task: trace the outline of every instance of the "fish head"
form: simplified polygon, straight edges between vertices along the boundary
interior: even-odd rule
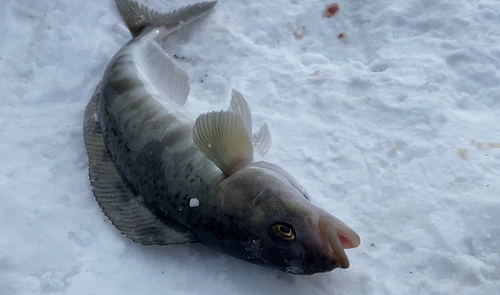
[[[219,184],[221,199],[220,214],[226,218],[224,225],[226,233],[234,233],[235,239],[228,237],[228,247],[232,249],[229,253],[240,258],[259,264],[279,269],[283,271],[298,274],[310,274],[330,271],[337,267],[346,268],[350,265],[344,249],[357,247],[360,242],[359,236],[345,224],[325,211],[312,204],[307,198],[305,192],[293,177],[278,166],[264,162],[258,162],[244,166]]]

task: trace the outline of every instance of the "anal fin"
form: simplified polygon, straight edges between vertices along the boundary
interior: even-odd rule
[[[155,88],[160,94],[160,99],[170,99],[181,105],[183,105],[187,99],[190,89],[190,79],[184,70],[175,64],[160,46],[154,41],[149,41],[145,46],[142,56],[142,60],[141,64],[143,70]]]
[[[98,85],[94,94],[86,108],[84,118],[84,140],[89,159],[89,176],[94,195],[101,208],[115,226],[123,234],[135,242],[147,245],[155,245],[178,244],[191,242],[195,242],[190,234],[168,226],[159,218],[146,208],[142,201],[142,197],[134,194],[123,181],[107,151],[102,135],[102,131],[99,122],[97,107],[97,98],[99,94],[100,85]]]

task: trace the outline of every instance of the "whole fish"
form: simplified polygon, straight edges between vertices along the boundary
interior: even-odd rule
[[[134,38],[117,52],[108,65],[93,97],[86,108],[84,124],[84,139],[89,158],[89,174],[94,195],[106,215],[123,234],[136,242],[147,245],[160,245],[198,242],[250,262],[296,274],[310,274],[329,271],[337,267],[348,268],[349,262],[344,249],[359,246],[359,236],[345,224],[310,202],[304,189],[289,173],[274,164],[253,161],[254,150],[264,156],[270,146],[271,138],[266,124],[256,134],[252,134],[252,122],[249,106],[241,94],[233,89],[229,110],[202,114],[195,120],[183,106],[188,96],[190,82],[186,73],[174,63],[160,46],[158,41],[208,12],[217,2],[204,2],[187,6],[169,13],[161,13],[131,0],[116,0],[117,7]]]

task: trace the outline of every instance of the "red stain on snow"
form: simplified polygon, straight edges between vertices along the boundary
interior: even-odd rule
[[[339,5],[337,3],[333,3],[333,4],[328,5],[324,11],[323,15],[328,18],[329,18],[335,14],[339,9]]]
[[[293,33],[294,37],[298,40],[302,39],[306,31],[306,27],[304,26],[297,28]]]
[[[339,39],[342,39],[346,36],[342,33],[340,33],[338,36]]]

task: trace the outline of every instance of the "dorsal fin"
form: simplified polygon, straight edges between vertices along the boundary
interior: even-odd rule
[[[173,28],[178,26],[186,24],[202,16],[210,10],[218,1],[201,2],[192,5],[188,5],[168,13],[161,13],[133,0],[115,0],[118,9],[127,26],[134,37],[138,36],[146,26],[157,26],[162,25]]]
[[[146,75],[156,89],[160,93],[160,97],[168,98],[173,100],[182,106],[187,99],[190,89],[190,80],[185,71],[174,63],[160,46],[159,44],[154,41],[150,41],[145,46],[143,53],[141,66]]]

